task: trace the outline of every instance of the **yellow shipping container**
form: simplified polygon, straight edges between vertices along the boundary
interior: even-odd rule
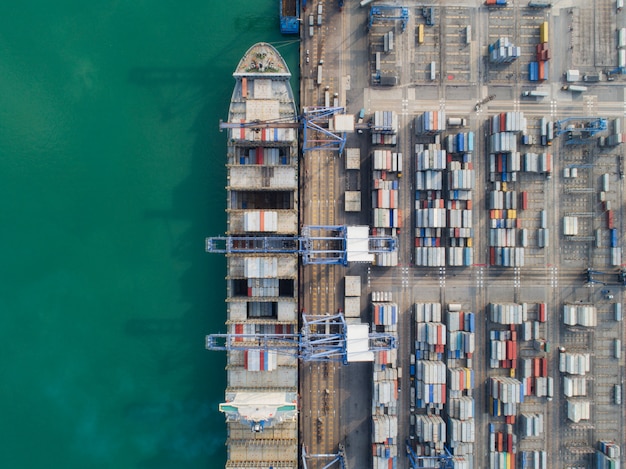
[[[545,43],[549,42],[549,35],[548,22],[546,21],[541,24],[540,29],[540,41],[541,43]]]
[[[515,219],[516,217],[516,210],[512,209],[509,209],[507,214],[507,218],[511,219]]]
[[[467,238],[467,247],[472,247],[472,238]]]
[[[423,24],[419,24],[417,28],[417,40],[418,44],[422,44],[424,40],[424,26]]]

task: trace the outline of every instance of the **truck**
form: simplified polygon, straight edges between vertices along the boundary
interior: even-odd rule
[[[358,124],[362,124],[364,122],[365,112],[365,108],[362,108],[359,113],[358,115],[357,122]],[[360,134],[364,133],[363,132],[363,130],[359,128],[357,131]]]
[[[598,74],[585,74],[583,77],[583,81],[592,83],[595,82],[599,82],[600,80],[600,75]]]
[[[562,90],[576,92],[583,92],[587,91],[588,88],[586,86],[578,85],[566,85],[562,87]]]
[[[531,0],[528,5],[529,8],[551,8],[552,4],[550,1],[544,0]]]
[[[530,91],[524,91],[522,94],[523,97],[546,97],[550,94],[546,91],[536,90],[532,90]]]
[[[459,118],[452,117],[448,118],[448,125],[451,126],[457,126],[466,127],[467,125],[467,119],[463,118]]]
[[[396,86],[398,83],[398,78],[396,75],[388,74],[384,74],[386,75],[381,75],[379,79],[379,84],[382,86]]]
[[[424,17],[426,25],[430,26],[434,26],[435,24],[435,19],[434,8],[432,7],[423,7],[422,12],[422,16]]]

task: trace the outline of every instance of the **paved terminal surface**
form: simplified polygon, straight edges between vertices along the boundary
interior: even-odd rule
[[[600,199],[604,174],[608,174],[610,187],[603,197],[611,203],[619,236],[618,246],[623,247],[623,145],[599,148],[595,137],[592,144],[566,145],[567,133],[555,138],[551,147],[535,146],[531,151],[552,153],[552,175],[523,173],[515,190],[528,192],[528,208],[520,214],[522,225],[530,231],[523,267],[489,266],[489,217],[487,196],[493,185],[489,181],[487,119],[497,113],[522,110],[528,121],[528,134],[540,136],[539,119],[555,121],[572,117],[601,117],[625,122],[625,77],[617,73],[610,82],[606,73],[618,67],[617,30],[626,26],[626,12],[615,12],[615,0],[555,0],[551,9],[530,9],[527,0],[515,0],[501,8],[488,8],[478,1],[435,1],[435,26],[425,26],[423,44],[417,44],[417,27],[424,23],[419,2],[376,1],[364,8],[355,0],[346,0],[342,12],[333,0],[309,0],[303,16],[301,63],[301,106],[324,106],[325,90],[353,115],[365,108],[367,121],[375,111],[395,111],[399,117],[398,144],[394,150],[405,154],[405,171],[399,189],[404,229],[399,234],[399,266],[386,268],[366,265],[302,267],[301,308],[310,313],[333,313],[343,306],[343,275],[362,276],[361,321],[370,323],[369,292],[391,291],[400,311],[398,361],[406,371],[412,347],[412,309],[415,302],[461,303],[476,314],[475,391],[474,468],[489,468],[488,425],[494,419],[488,415],[487,379],[504,371],[489,369],[487,305],[493,302],[546,302],[548,319],[541,332],[550,344],[548,375],[554,377],[554,399],[529,397],[521,411],[544,413],[547,437],[518,439],[517,451],[547,450],[549,468],[592,467],[592,454],[600,439],[614,440],[624,448],[624,407],[615,404],[613,386],[623,382],[624,361],[614,357],[613,339],[623,338],[623,324],[613,319],[614,304],[624,301],[624,290],[616,281],[619,266],[612,266],[606,224],[606,206]],[[468,127],[476,136],[473,158],[475,174],[473,197],[474,263],[467,267],[416,267],[413,256],[415,144],[414,119],[421,113],[433,110],[468,119]],[[301,364],[301,440],[310,454],[332,454],[343,443],[349,468],[372,468],[371,439],[371,364]],[[359,176],[347,175],[342,157],[331,151],[304,152],[301,162],[301,220],[304,225],[371,224],[370,167],[371,138],[368,131],[347,135],[347,147],[361,149],[362,165]],[[593,354],[587,397],[591,402],[591,418],[575,424],[568,421],[559,365],[559,347]],[[550,23],[548,80],[530,83],[528,63],[534,60],[541,22]],[[563,325],[563,303],[596,304],[599,324],[594,328],[571,328]],[[369,7],[383,3],[409,7],[410,17],[403,33],[398,20],[367,28]],[[381,56],[381,70],[398,76],[399,85],[386,87],[372,85],[376,46],[388,30],[395,31],[395,49]],[[487,59],[487,46],[504,36],[521,49],[521,56],[509,65],[493,65]],[[399,396],[399,443],[409,438],[409,376],[404,373]],[[582,74],[601,73],[601,82],[577,84],[589,87],[583,94],[563,90],[565,70],[578,69]],[[362,190],[362,212],[344,212],[344,190]],[[550,232],[548,248],[538,247],[537,233],[545,209]],[[578,216],[578,236],[563,236],[563,216]],[[317,12],[318,3],[323,4],[323,23],[309,31],[308,15]],[[588,283],[585,271],[589,266],[600,272],[593,278],[610,284]],[[401,443],[398,454],[398,467],[410,467]],[[522,97],[523,91],[545,90],[547,97]],[[577,178],[564,178],[564,168],[578,168]],[[328,460],[309,460],[308,467],[324,467]],[[319,61],[323,61],[322,81],[317,83]],[[430,62],[435,62],[435,80],[430,77]],[[597,229],[601,230],[599,248],[596,244]],[[466,38],[467,26],[471,26],[471,37]]]

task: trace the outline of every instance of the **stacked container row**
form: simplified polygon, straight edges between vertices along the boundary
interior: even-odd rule
[[[399,379],[400,372],[397,366],[397,351],[395,349],[388,351],[382,351],[374,354],[372,401],[372,454],[373,468],[396,468],[398,451],[398,405]],[[391,292],[374,291],[372,295],[372,309],[374,320],[373,328],[378,331],[397,334],[397,305],[391,302],[392,298]]]
[[[534,414],[521,414],[520,418],[521,432],[522,436],[541,436],[544,432],[544,418],[543,414],[536,413]]]
[[[415,127],[417,135],[424,134],[431,135],[439,133],[446,129],[446,123],[445,112],[441,111],[427,111],[416,118]]]
[[[591,359],[589,353],[561,352],[559,356],[559,372],[566,373],[573,375],[578,375],[583,376],[590,372]]]
[[[510,303],[490,303],[489,308],[490,321],[500,324],[520,324],[527,319],[527,303],[522,304]]]
[[[397,172],[401,173],[403,170],[403,162],[402,153],[393,152],[390,150],[384,150],[376,149],[372,155],[372,166],[374,170],[383,170],[391,172]]]
[[[563,377],[563,392],[566,397],[587,396],[587,378],[583,376],[567,376],[567,375]]]
[[[494,43],[489,45],[489,58],[491,63],[510,63],[517,59],[521,54],[521,48],[511,43],[508,37],[501,37]]]
[[[521,454],[521,464],[522,469],[528,468],[529,469],[548,469],[547,462],[547,455],[546,451],[522,451]]]
[[[552,157],[550,153],[524,153],[522,161],[521,171],[535,173],[548,173],[552,172]]]
[[[503,266],[507,267],[524,266],[525,262],[525,254],[523,246],[515,248],[511,247],[490,247],[490,265]]]
[[[572,326],[578,325],[586,327],[595,327],[597,324],[597,310],[595,306],[582,304],[565,304],[563,310],[564,324]]]
[[[462,132],[457,134],[451,135],[446,136],[444,141],[445,147],[448,153],[454,154],[459,153],[474,152],[474,133],[470,131],[471,132]]]
[[[590,402],[585,400],[575,400],[567,399],[567,415],[568,419],[575,423],[576,423],[582,420],[590,420]]]

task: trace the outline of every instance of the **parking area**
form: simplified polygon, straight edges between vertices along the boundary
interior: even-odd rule
[[[427,25],[425,19],[422,14],[422,8],[414,8],[413,12],[415,20],[414,35],[414,56],[411,65],[411,72],[412,82],[418,84],[435,81],[438,84],[440,80],[441,60],[440,48],[441,30],[440,21],[436,21],[434,25]],[[430,66],[433,61],[437,72],[435,76],[435,80],[431,80]],[[433,8],[435,18],[439,19],[441,15],[441,9],[437,7]],[[423,30],[423,39],[420,43],[419,29]]]
[[[441,19],[442,29],[442,40],[443,48],[441,73],[444,82],[463,83],[469,83],[471,75],[471,59],[470,48],[475,46],[471,44],[472,31],[470,17],[472,9],[463,7],[447,7],[442,9]]]

